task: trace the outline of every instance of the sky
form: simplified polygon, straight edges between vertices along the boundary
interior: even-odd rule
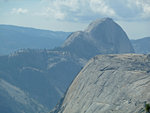
[[[87,27],[89,23],[99,18],[109,17],[111,18],[121,26],[127,34],[130,39],[137,39],[150,36],[150,0],[0,0],[0,24],[4,24],[21,26],[37,28],[42,29],[46,29],[56,31],[63,31],[72,32],[76,31],[83,30]]]

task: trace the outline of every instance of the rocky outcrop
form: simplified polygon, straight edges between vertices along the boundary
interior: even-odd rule
[[[104,19],[99,19],[91,23],[85,31],[81,31],[77,32],[71,34],[62,46],[62,49],[66,51],[68,51],[80,57],[89,59],[90,58],[98,54],[109,54],[128,53],[133,53],[134,51],[134,50],[126,34],[121,27],[110,18],[102,18]]]
[[[53,113],[142,113],[144,110],[144,103],[146,102],[150,103],[150,55],[123,54],[125,55],[100,55],[93,58],[92,58],[80,72],[75,79],[69,88],[61,104],[57,107],[56,112],[54,111]]]

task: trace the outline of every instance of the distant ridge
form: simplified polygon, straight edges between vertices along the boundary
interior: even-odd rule
[[[59,46],[63,43],[70,33],[70,32],[52,31],[48,30],[34,29],[36,28],[25,27],[10,25],[0,25],[0,55],[4,55],[9,54],[20,49],[28,49],[26,48],[35,49],[44,49],[44,48],[48,49],[52,49]]]
[[[139,39],[135,40],[131,40],[131,42],[135,50],[135,53],[141,53],[146,54],[150,54],[150,37],[146,37]]]

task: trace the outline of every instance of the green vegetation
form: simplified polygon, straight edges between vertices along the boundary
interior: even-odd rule
[[[146,113],[150,113],[150,104],[146,104],[145,107],[145,109]]]

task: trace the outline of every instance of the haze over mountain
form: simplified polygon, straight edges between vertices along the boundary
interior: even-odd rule
[[[0,78],[14,86],[18,88],[26,93],[32,98],[45,107],[45,109],[52,109],[63,95],[70,84],[74,78],[90,58],[98,54],[110,54],[130,53],[135,52],[125,32],[121,28],[120,26],[115,23],[112,19],[108,18],[104,18],[104,19],[93,21],[85,31],[83,31],[72,33],[61,47],[52,50],[42,49],[23,49],[13,53],[9,55],[0,56]]]
[[[61,45],[68,36],[70,33],[71,32],[67,32],[55,31],[45,30],[30,28],[17,26],[7,25],[0,25],[0,55],[10,54],[11,53],[19,49],[26,48],[38,49],[42,49],[46,48],[48,49],[52,49]]]
[[[150,101],[150,55],[123,54],[121,55],[122,54],[118,55],[100,55],[93,58],[92,58],[80,72],[75,79],[69,88],[64,98],[56,108],[50,113],[144,113],[145,107],[144,109],[145,102],[149,103]]]
[[[131,40],[131,42],[135,50],[135,53],[142,53],[147,54],[145,53],[150,53],[150,37],[147,37],[143,38],[135,40]]]

